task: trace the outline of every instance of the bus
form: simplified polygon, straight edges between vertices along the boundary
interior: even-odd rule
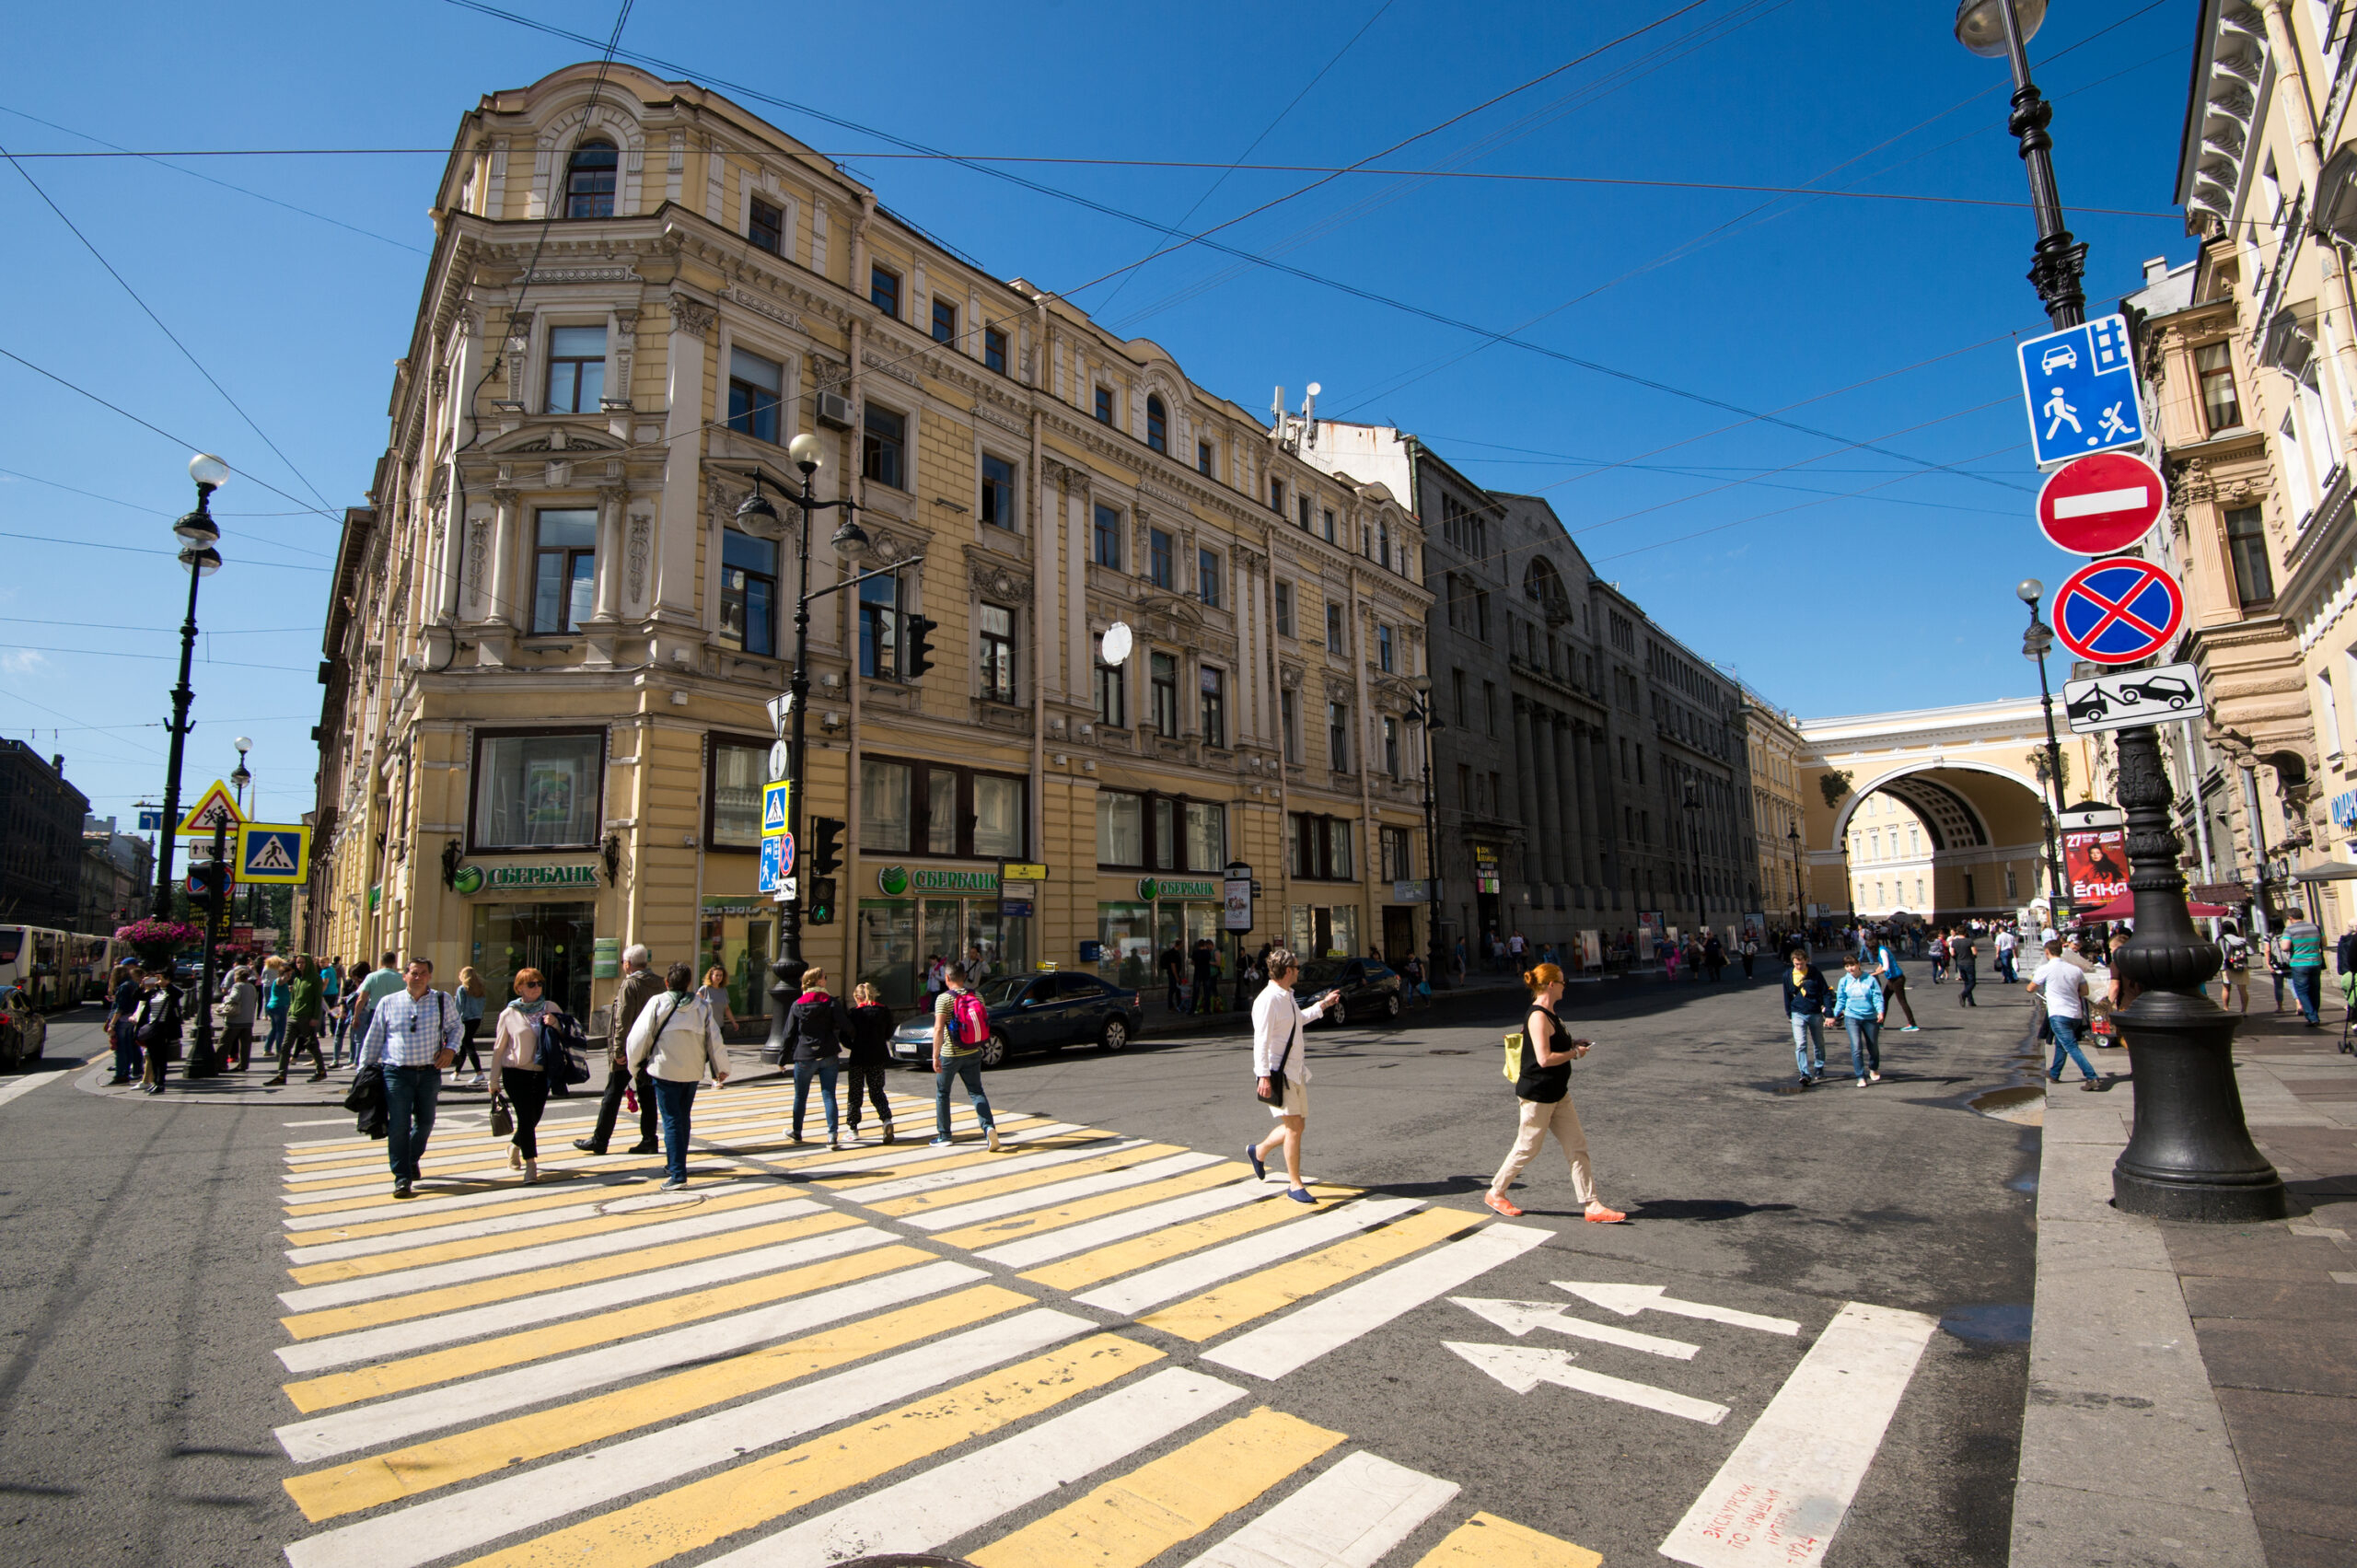
[[[104,998],[113,966],[128,958],[129,947],[112,937],[23,924],[0,924],[0,987],[20,986],[38,1009],[57,1011],[94,998]]]

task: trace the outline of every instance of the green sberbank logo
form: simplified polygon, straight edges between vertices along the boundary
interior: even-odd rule
[[[1158,898],[1160,890],[1159,884],[1156,879],[1149,877],[1141,879],[1138,884],[1138,896],[1142,900],[1152,901]]]
[[[474,895],[482,889],[485,878],[483,870],[480,865],[467,865],[459,867],[453,876],[452,884],[453,889],[460,895]]]
[[[909,876],[905,867],[897,865],[884,867],[878,872],[878,886],[886,895],[897,897],[905,893],[909,887]]]

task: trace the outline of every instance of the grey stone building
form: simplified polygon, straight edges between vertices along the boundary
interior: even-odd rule
[[[1546,499],[1484,490],[1414,436],[1386,427],[1321,422],[1304,455],[1332,471],[1381,482],[1410,501],[1425,526],[1424,580],[1434,595],[1425,644],[1434,729],[1432,749],[1444,945],[1464,936],[1475,952],[1490,931],[1573,952],[1581,930],[1600,931],[1608,947],[1636,927],[1640,912],[1660,912],[1665,924],[1691,927],[1699,912],[1721,930],[1760,909],[1739,688],[1595,573]]]
[[[67,781],[62,754],[45,761],[25,741],[0,738],[0,922],[71,929],[80,914],[82,824],[89,805],[86,796]]]

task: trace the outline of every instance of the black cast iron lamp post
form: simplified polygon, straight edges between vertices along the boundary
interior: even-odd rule
[[[2007,57],[2014,85],[2008,129],[2015,135],[2028,179],[2038,237],[2029,274],[2056,329],[2082,324],[2084,302],[2082,276],[2086,250],[2066,228],[2051,160],[2052,141],[2047,131],[2053,111],[2030,76],[2025,46],[2045,18],[2045,0],[1960,0],[1955,22],[1956,39],[1972,53],[1986,58]]]
[[[1800,846],[1801,836],[1795,822],[1788,826],[1788,840],[1790,843],[1794,873],[1794,892],[1795,933],[1805,927],[1806,922],[1805,889],[1802,881]]]
[[[1693,865],[1697,915],[1698,946],[1707,942],[1709,935],[1703,889],[1699,821],[1701,807],[1694,783],[1689,777],[1683,785],[1683,808],[1687,815]]]
[[[2044,591],[2040,579],[2026,578],[2017,586],[2016,594],[2028,607],[2029,621],[2023,643],[2023,655],[2038,664],[2046,735],[2047,775],[2052,796],[2050,804],[2041,803],[2046,820],[2044,839],[2048,862],[2049,916],[2054,930],[2060,932],[2067,928],[2071,902],[2057,852],[2057,834],[2063,798],[2061,756],[2045,658],[2053,643],[2052,632],[2038,619],[2038,609]]]
[[[196,610],[200,580],[220,568],[223,560],[214,546],[220,534],[209,513],[209,495],[232,475],[229,467],[217,457],[201,453],[192,458],[187,470],[198,491],[195,509],[178,519],[172,531],[184,542],[178,560],[191,574],[183,626],[178,683],[174,689],[167,783],[157,864],[157,878],[151,912],[158,921],[170,918],[172,865],[180,811],[180,795],[185,739],[191,726],[187,715],[192,694],[190,683],[193,647],[197,633]]]
[[[1425,815],[1429,948],[1427,983],[1438,987],[1446,970],[1443,956],[1443,938],[1441,927],[1442,892],[1437,854],[1436,802],[1434,784],[1434,733],[1444,726],[1434,714],[1433,683],[1428,674],[1416,677],[1413,683],[1418,695],[1418,706],[1410,716],[1422,730],[1422,803]]]

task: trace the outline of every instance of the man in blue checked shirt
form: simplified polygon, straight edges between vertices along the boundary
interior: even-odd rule
[[[441,1071],[453,1062],[464,1030],[459,1010],[451,997],[432,988],[433,966],[427,958],[412,958],[405,972],[405,990],[380,999],[371,1010],[357,1058],[361,1065],[382,1063],[389,1120],[388,1148],[396,1198],[411,1198],[435,1118]]]

